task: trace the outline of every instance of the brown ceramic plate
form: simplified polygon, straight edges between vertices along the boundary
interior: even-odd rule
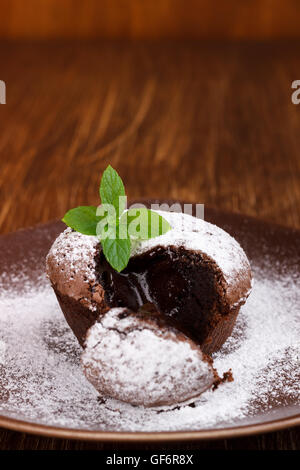
[[[18,413],[18,392],[11,390],[14,394],[12,411],[7,404],[8,394],[0,392],[0,426],[15,430],[56,437],[105,441],[174,441],[223,438],[272,431],[300,424],[299,383],[299,368],[287,358],[287,366],[279,362],[271,366],[278,371],[270,377],[275,380],[264,393],[263,399],[258,399],[256,404],[248,415],[214,426],[209,426],[177,431],[147,432],[135,432],[101,429],[101,424],[94,426],[66,426],[62,424],[56,425],[44,418],[32,417],[24,403],[20,403],[20,408]],[[282,278],[286,281],[280,287],[290,300],[290,291],[295,292],[299,277],[300,255],[300,231],[269,224],[246,216],[222,212],[212,209],[205,209],[205,219],[222,227],[237,239],[246,251],[254,270],[254,276],[274,283],[274,291]],[[0,237],[0,276],[2,296],[13,289],[15,293],[23,290],[23,284],[32,285],[38,284],[43,276],[45,257],[53,240],[64,227],[61,222],[54,222]],[[5,385],[4,375],[10,379],[10,375],[16,375],[16,358],[13,370],[10,370],[10,363],[0,366],[0,379]],[[300,299],[297,295],[291,302],[295,324],[299,323]],[[22,370],[18,387],[23,388]],[[287,380],[291,380],[290,387],[286,387]],[[5,330],[0,338],[5,341]],[[266,381],[271,379],[266,371]],[[20,393],[20,401],[25,400]],[[32,377],[33,382],[40,379]],[[4,312],[0,312],[0,319]],[[285,380],[285,373],[289,375]],[[278,381],[278,377],[284,378]],[[65,403],[61,403],[62,409]],[[272,291],[267,295],[272,295]]]

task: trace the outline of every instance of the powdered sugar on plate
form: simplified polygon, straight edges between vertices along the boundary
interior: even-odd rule
[[[35,282],[11,269],[9,273],[3,273],[3,278],[11,276],[10,288],[2,286],[0,278],[0,414],[25,421],[78,429],[126,431],[158,431],[195,430],[237,425],[252,416],[254,421],[260,421],[262,413],[274,410],[279,406],[300,404],[299,392],[300,282],[298,272],[269,277],[269,272],[253,265],[255,282],[248,301],[241,309],[234,332],[214,358],[215,366],[220,374],[232,367],[235,382],[223,384],[215,391],[206,391],[197,403],[166,411],[157,411],[128,405],[112,400],[100,403],[97,393],[84,377],[79,363],[81,351],[59,308],[56,298],[44,275]],[[20,275],[23,287],[20,293]],[[269,261],[265,260],[266,269]]]

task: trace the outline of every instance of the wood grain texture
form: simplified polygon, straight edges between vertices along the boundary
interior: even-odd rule
[[[253,39],[296,38],[300,36],[299,22],[300,16],[300,6],[298,0],[144,0],[0,0],[0,36],[14,38],[89,38],[93,37],[112,38],[242,38]]]
[[[270,43],[238,44],[183,42],[111,42],[0,43],[0,73],[7,86],[7,104],[0,107],[0,231],[4,233],[62,216],[67,209],[82,204],[97,204],[100,175],[109,162],[117,168],[123,178],[130,197],[167,197],[196,201],[228,210],[239,211],[283,224],[300,228],[300,107],[291,103],[291,82],[299,77],[300,62],[299,43]],[[227,448],[292,449],[299,448],[299,429],[229,441],[191,444],[189,448]],[[101,448],[102,444],[90,444],[33,437],[3,430],[0,434],[0,448],[78,449]]]

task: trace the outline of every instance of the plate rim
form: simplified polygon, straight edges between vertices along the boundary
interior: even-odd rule
[[[121,432],[84,430],[44,425],[2,416],[0,416],[0,426],[13,431],[24,432],[44,437],[61,438],[76,440],[107,442],[164,442],[212,440],[248,436],[277,431],[293,427],[300,425],[300,413],[297,414],[293,416],[261,423],[226,428],[202,430],[190,431],[135,432]]]

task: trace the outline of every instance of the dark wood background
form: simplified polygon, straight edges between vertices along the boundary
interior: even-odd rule
[[[7,84],[7,104],[0,107],[0,231],[4,233],[62,216],[66,210],[80,204],[97,204],[100,175],[109,162],[120,172],[130,197],[160,197],[179,198],[203,203],[224,209],[242,212],[271,221],[300,228],[300,107],[291,103],[291,82],[300,78],[300,42],[238,43],[184,41],[134,42],[127,41],[24,43],[1,41],[0,46],[0,78]],[[272,434],[239,439],[184,445],[180,448],[259,449],[300,449],[300,430],[287,430]],[[35,437],[3,430],[0,434],[0,449],[81,449],[102,448],[101,444],[86,443]]]
[[[300,5],[298,0],[157,0],[0,0],[0,37],[19,38],[159,38],[222,38],[249,39],[300,38],[299,22],[300,16]]]

